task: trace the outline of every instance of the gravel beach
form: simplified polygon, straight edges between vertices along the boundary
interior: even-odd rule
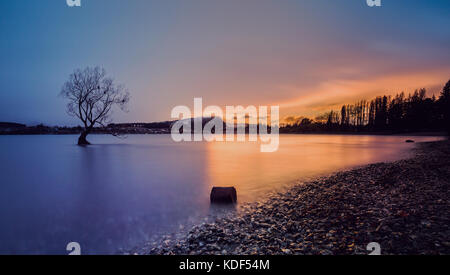
[[[382,254],[450,254],[450,141],[445,141],[416,144],[415,157],[391,163],[378,163],[347,171],[341,172],[309,182],[297,184],[283,193],[272,195],[264,201],[245,205],[223,217],[195,226],[177,238],[168,237],[155,244],[144,246],[132,252],[139,254],[174,254],[178,255],[201,254],[251,255],[308,254],[336,255],[349,254],[370,254],[366,249],[369,243],[376,242],[380,244]]]

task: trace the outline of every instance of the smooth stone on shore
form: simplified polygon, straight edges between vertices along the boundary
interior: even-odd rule
[[[213,204],[233,204],[237,203],[237,193],[235,188],[233,187],[213,187],[210,197],[210,202]]]

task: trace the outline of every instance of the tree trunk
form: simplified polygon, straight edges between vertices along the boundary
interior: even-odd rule
[[[83,131],[80,136],[78,140],[78,145],[90,145],[90,144],[87,140],[86,138],[89,132],[87,131]]]

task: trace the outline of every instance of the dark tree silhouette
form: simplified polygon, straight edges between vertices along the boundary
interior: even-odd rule
[[[352,105],[343,105],[339,112],[333,111],[317,116],[315,120],[310,120],[309,124],[298,123],[291,125],[287,125],[280,131],[285,132],[367,132],[400,133],[418,131],[438,131],[447,130],[450,134],[450,81],[447,81],[438,100],[435,96],[427,97],[425,88],[415,90],[413,94],[406,96],[403,92],[393,97],[389,96],[379,96],[369,102],[362,100]]]
[[[440,106],[442,111],[445,127],[449,134],[450,136],[450,80],[449,80],[444,87],[440,97],[439,100]]]
[[[343,105],[341,109],[341,127],[343,127],[343,128],[347,126],[348,126],[349,122],[348,124],[347,115],[347,110],[345,105]]]
[[[78,118],[82,121],[84,128],[78,140],[78,145],[90,145],[86,138],[92,131],[96,125],[104,127],[111,122],[111,115],[113,106],[118,106],[121,110],[126,111],[126,106],[129,101],[129,93],[125,90],[123,86],[115,84],[112,78],[107,77],[104,69],[98,67],[92,68],[88,67],[83,70],[77,69],[70,75],[69,79],[64,85],[61,91],[60,95],[68,99],[67,110],[68,114]]]

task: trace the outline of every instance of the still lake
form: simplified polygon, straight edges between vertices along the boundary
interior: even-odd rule
[[[259,144],[250,142],[174,143],[169,135],[132,135],[122,139],[101,135],[93,135],[88,138],[94,145],[87,147],[75,146],[77,136],[0,136],[0,254],[67,254],[66,245],[72,241],[80,243],[83,254],[109,254],[141,244],[154,234],[176,230],[180,225],[206,215],[210,212],[209,195],[212,186],[233,186],[237,187],[239,203],[255,201],[274,191],[281,190],[299,180],[305,180],[332,172],[370,163],[395,160],[407,157],[415,144],[405,143],[405,139],[413,139],[417,142],[442,139],[435,137],[340,135],[281,135],[279,151],[272,153],[261,153]]]

